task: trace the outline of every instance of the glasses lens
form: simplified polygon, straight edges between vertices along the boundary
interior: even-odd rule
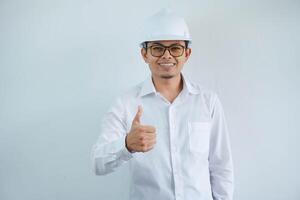
[[[164,54],[165,48],[162,46],[155,45],[151,47],[151,54],[154,56],[162,56]]]
[[[184,48],[184,47],[179,45],[175,45],[167,47],[166,47],[159,45],[154,45],[150,47],[151,52],[152,56],[159,57],[163,56],[163,55],[165,52],[166,48],[167,48],[172,56],[177,57],[181,56],[183,54]]]
[[[175,46],[171,46],[170,49],[169,47],[171,55],[175,57],[181,56],[183,54],[184,48],[182,46],[176,45]]]

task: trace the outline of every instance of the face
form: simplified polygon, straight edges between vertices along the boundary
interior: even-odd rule
[[[168,79],[170,79],[180,75],[180,73],[185,63],[188,59],[191,53],[191,49],[189,48],[184,48],[183,54],[181,56],[177,57],[172,56],[170,53],[170,48],[169,51],[166,49],[163,55],[159,57],[154,57],[151,53],[150,47],[146,51],[143,47],[141,51],[142,56],[146,63],[148,63],[150,70],[152,74],[155,78]],[[148,47],[149,47],[156,45],[158,46],[161,45],[168,47],[172,45],[180,45],[185,47],[185,42],[183,41],[169,40],[171,41],[161,41],[149,42],[147,46]]]

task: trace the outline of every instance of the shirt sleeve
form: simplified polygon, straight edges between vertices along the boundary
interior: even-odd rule
[[[228,131],[224,114],[223,109],[218,97],[215,95],[212,105],[212,113],[211,111],[212,122],[210,144],[209,160],[210,180],[211,181],[213,200],[232,200],[233,196],[234,184],[233,167],[231,151]]]
[[[101,130],[100,135],[95,145],[93,146],[91,154],[92,164],[93,170],[96,175],[104,175],[112,172],[123,163],[129,160],[133,157],[131,153],[127,150],[125,142],[126,132],[125,116],[124,113],[125,110],[123,105],[121,99],[117,99],[113,105],[104,116],[101,125]]]

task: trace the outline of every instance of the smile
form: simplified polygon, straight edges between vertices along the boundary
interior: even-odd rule
[[[160,66],[167,67],[171,67],[176,65],[173,63],[159,63]]]

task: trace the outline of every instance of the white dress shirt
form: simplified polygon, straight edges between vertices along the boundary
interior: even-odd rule
[[[94,171],[98,175],[104,175],[113,172],[124,162],[129,162],[131,177],[130,200],[228,200],[232,200],[233,192],[233,168],[229,137],[221,103],[215,93],[191,82],[182,74],[183,82],[183,89],[172,103],[155,90],[151,76],[143,82],[127,92],[117,99],[103,118],[100,137],[92,150],[92,159]],[[138,109],[138,104],[144,108],[141,118],[141,125],[153,125],[156,129],[156,143],[153,149],[144,153],[138,152],[130,153],[125,146],[125,136],[129,133],[133,119]]]

